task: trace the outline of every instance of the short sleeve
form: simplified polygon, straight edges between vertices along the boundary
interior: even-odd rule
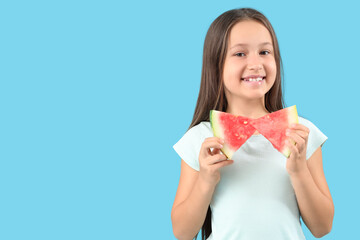
[[[301,117],[299,117],[299,123],[304,125],[309,128],[310,132],[308,138],[307,150],[306,155],[306,159],[308,160],[316,150],[320,147],[322,147],[325,142],[328,138],[324,133],[323,133],[310,121]]]
[[[173,147],[174,149],[177,153],[189,166],[197,171],[199,171],[200,170],[198,158],[202,142],[203,142],[204,138],[200,131],[200,127],[201,126],[197,125],[187,131],[184,135]]]

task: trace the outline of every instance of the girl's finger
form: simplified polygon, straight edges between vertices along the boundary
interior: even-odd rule
[[[291,129],[296,130],[300,130],[304,131],[308,133],[310,133],[309,127],[308,129],[306,126],[305,126],[299,123],[294,123],[290,125]]]
[[[219,162],[212,165],[212,167],[216,168],[217,169],[224,167],[233,163],[235,161],[233,160],[226,160]]]
[[[286,143],[289,148],[291,153],[289,157],[291,157],[296,158],[299,154],[298,148],[294,145],[293,145],[288,139]]]
[[[217,141],[220,143],[224,143],[224,142],[221,138],[215,137],[209,137],[205,139],[204,142],[208,142]]]
[[[296,133],[293,132],[288,134],[288,137],[296,142],[296,148],[298,148],[301,153],[305,147],[305,143],[306,145],[305,139],[304,139]]]
[[[306,141],[308,137],[308,134],[310,134],[305,131],[297,130],[299,131],[296,131],[298,135],[299,135]]]
[[[220,162],[225,160],[228,158],[225,155],[221,154],[217,154],[208,158],[208,162],[207,162],[209,165],[214,164],[218,162]]]
[[[303,139],[307,140],[309,133],[305,131],[301,130],[295,130],[290,128],[286,130],[290,132],[295,132],[303,138]]]

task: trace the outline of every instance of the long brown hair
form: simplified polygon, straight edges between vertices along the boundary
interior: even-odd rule
[[[270,22],[263,14],[256,10],[251,8],[241,8],[227,11],[214,20],[210,26],[205,39],[203,53],[203,60],[201,82],[198,98],[193,117],[189,129],[203,121],[209,121],[209,113],[212,109],[225,112],[227,108],[227,101],[225,96],[223,80],[222,77],[225,59],[227,53],[229,33],[234,25],[240,21],[249,20],[257,21],[265,26],[271,34],[273,45],[277,72],[275,81],[273,86],[265,95],[265,107],[270,113],[284,108],[284,103],[282,93],[282,88],[283,70],[277,38]],[[212,231],[211,224],[211,209],[209,205],[204,223],[201,230],[202,240],[208,239]],[[193,238],[197,239],[198,234]]]

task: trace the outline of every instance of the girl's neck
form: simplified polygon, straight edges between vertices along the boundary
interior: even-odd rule
[[[236,102],[236,104],[228,104],[228,106],[226,112],[232,114],[241,116],[255,119],[263,116],[269,113],[266,109],[264,103],[262,103],[258,101],[245,101],[243,102]]]

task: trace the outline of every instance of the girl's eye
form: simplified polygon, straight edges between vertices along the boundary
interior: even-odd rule
[[[239,56],[241,56],[239,57],[246,55],[243,53],[237,53],[234,55]]]
[[[262,55],[266,55],[270,54],[270,51],[264,50],[265,51],[261,51],[260,54]],[[240,53],[236,53],[235,56],[241,57],[245,56],[245,53],[239,52]]]

